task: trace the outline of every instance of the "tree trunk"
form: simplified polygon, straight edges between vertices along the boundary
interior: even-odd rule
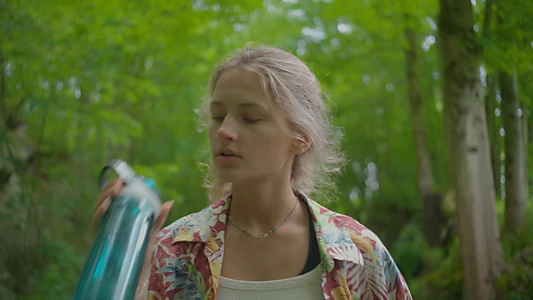
[[[499,82],[502,100],[502,111],[503,125],[505,132],[504,140],[505,162],[505,229],[514,232],[520,228],[525,216],[524,185],[524,166],[523,157],[522,126],[520,117],[518,113],[519,108],[518,97],[518,91],[516,74],[509,74],[505,72],[499,72]]]
[[[418,45],[415,31],[408,27],[405,31],[405,36],[408,43],[408,47],[405,51],[406,65],[406,73],[408,84],[408,91],[410,110],[410,116],[417,160],[417,170],[418,176],[417,181],[418,189],[423,208],[424,218],[424,234],[429,246],[433,247],[439,245],[440,239],[440,223],[442,216],[440,205],[440,197],[434,194],[434,185],[431,164],[430,153],[427,144],[425,125],[423,114],[422,98],[420,88],[420,82],[418,70],[417,51]]]
[[[533,74],[532,72],[525,72],[521,77],[520,75],[518,86],[519,86],[519,97],[521,101],[522,113],[522,134],[523,148],[524,182],[524,193],[525,197],[526,205],[530,198],[529,189],[531,182],[529,172],[529,144],[531,141],[530,131],[531,131],[530,117],[531,111],[529,102],[526,97],[521,97],[520,95],[526,95],[530,94],[531,89],[529,88],[530,86],[529,80]]]
[[[522,118],[521,116],[522,124],[522,134],[523,150],[522,155],[523,153],[524,178],[524,200],[527,204],[529,197],[529,172],[528,163],[529,141],[528,118],[529,110],[526,102],[522,102]]]
[[[499,128],[497,124],[495,111],[498,106],[496,100],[495,87],[492,75],[487,75],[486,79],[485,100],[485,106],[487,118],[487,124],[489,139],[491,158],[491,162],[493,173],[493,179],[496,196],[501,196],[501,162],[500,155],[501,149]]]
[[[486,77],[485,100],[485,104],[487,120],[487,125],[490,143],[491,162],[493,171],[494,185],[497,198],[502,196],[501,181],[501,160],[500,156],[501,150],[501,146],[499,128],[498,122],[496,122],[496,116],[495,112],[498,105],[496,99],[496,86],[493,74],[488,73]],[[485,0],[485,9],[483,27],[482,33],[485,38],[490,38],[492,31],[491,29],[493,16],[493,0]]]
[[[453,182],[455,187],[464,280],[464,298],[472,300],[483,299],[495,299],[495,282],[499,278],[503,264],[503,252],[501,246],[495,208],[495,196],[485,110],[479,75],[479,60],[480,52],[475,42],[472,4],[467,0],[440,0],[439,33],[441,40],[441,52],[443,64],[443,92],[445,123]]]

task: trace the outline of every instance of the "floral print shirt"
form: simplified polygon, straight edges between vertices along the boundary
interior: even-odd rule
[[[322,288],[325,299],[393,299],[397,300],[412,299],[407,284],[386,248],[375,234],[350,217],[331,211],[301,194],[310,209],[320,252],[322,269]],[[229,196],[196,213],[183,217],[161,230],[158,235],[148,285],[148,299],[168,300],[179,299],[202,299],[215,300],[219,289],[224,249],[224,237],[227,217],[229,210],[230,198]]]

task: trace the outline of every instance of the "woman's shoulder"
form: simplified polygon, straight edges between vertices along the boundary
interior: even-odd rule
[[[335,211],[324,206],[310,199],[310,203],[318,222],[327,227],[335,227],[335,228],[348,230],[356,232],[362,235],[374,234],[367,227],[354,218],[345,214]]]
[[[225,200],[222,199],[206,207],[199,211],[184,216],[178,219],[161,229],[158,234],[158,242],[169,242],[173,243],[182,241],[195,242],[205,242],[210,234],[215,229],[220,226],[220,217],[225,211]]]
[[[315,211],[315,215],[323,234],[327,240],[338,240],[340,244],[345,244],[339,241],[346,241],[348,240],[356,244],[361,251],[366,252],[375,251],[383,246],[381,241],[377,235],[371,230],[353,217],[337,212],[326,207],[316,202],[310,201],[311,205]]]

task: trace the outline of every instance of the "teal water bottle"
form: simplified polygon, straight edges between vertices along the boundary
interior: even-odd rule
[[[142,177],[136,174],[126,162],[119,160],[113,160],[101,170],[99,182],[102,187],[105,183],[104,178],[107,171],[114,170],[123,181],[124,185],[119,195],[115,198],[101,220],[98,232],[91,249],[72,299],[77,300],[109,300],[116,300],[133,299],[143,265],[150,233],[154,223],[159,215],[161,206],[160,194],[153,180]]]

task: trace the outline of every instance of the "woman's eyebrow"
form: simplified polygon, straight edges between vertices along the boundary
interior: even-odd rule
[[[265,110],[266,110],[266,107],[263,105],[256,103],[248,102],[244,102],[246,103],[240,103],[238,106],[242,108],[259,108]]]
[[[244,102],[238,104],[238,107],[245,108],[259,108],[265,110],[268,108],[261,104],[252,102]],[[225,106],[221,101],[215,100],[210,103],[211,106],[220,106],[224,107]]]

